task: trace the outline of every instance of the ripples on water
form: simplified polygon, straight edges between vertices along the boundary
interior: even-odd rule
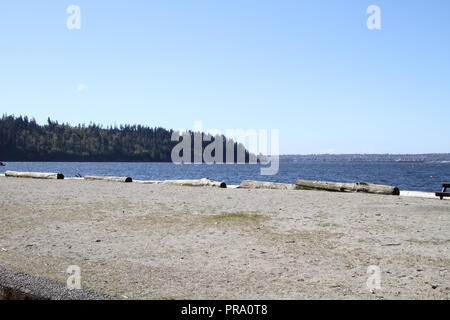
[[[84,175],[130,176],[134,179],[149,180],[180,179],[195,179],[206,177],[211,179],[224,181],[230,185],[236,185],[246,179],[290,183],[294,183],[297,179],[345,182],[363,181],[373,183],[398,186],[402,190],[434,191],[440,189],[439,181],[450,181],[450,163],[408,163],[386,162],[303,162],[281,161],[279,173],[273,176],[260,176],[260,165],[240,164],[226,164],[218,165],[194,164],[176,165],[172,163],[138,163],[122,162],[118,163],[100,162],[93,163],[79,162],[8,162],[6,167],[0,167],[1,173],[7,170],[26,171],[61,172],[67,177],[73,177],[78,173]]]

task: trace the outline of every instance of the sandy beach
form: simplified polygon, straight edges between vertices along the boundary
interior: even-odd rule
[[[252,190],[93,181],[73,180],[41,180],[0,177],[0,268],[66,283],[68,265],[80,266],[82,288],[119,298],[140,299],[450,299],[450,202],[424,198],[293,190]],[[370,292],[366,285],[367,268],[372,265],[380,266],[381,274],[381,289]]]

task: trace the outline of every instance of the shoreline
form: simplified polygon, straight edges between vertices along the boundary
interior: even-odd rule
[[[436,196],[434,192],[415,191],[411,190],[400,190],[400,196],[403,197],[410,197],[423,198],[434,199],[441,200]],[[86,180],[82,177],[65,177],[64,180],[74,180],[83,181]],[[232,189],[236,189],[239,188],[239,185],[227,185],[226,188]],[[137,180],[133,180],[133,183],[143,183],[146,181]],[[154,180],[156,181],[151,181],[156,184],[164,182],[164,180],[158,181]],[[0,173],[0,177],[5,177],[5,174]],[[445,198],[442,200],[450,200],[450,198]],[[324,192],[328,192],[326,191],[321,191]]]

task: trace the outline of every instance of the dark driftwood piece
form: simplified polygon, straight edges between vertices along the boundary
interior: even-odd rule
[[[55,173],[35,172],[24,172],[10,171],[6,171],[5,173],[5,177],[29,178],[42,179],[64,179],[64,175],[60,173]]]
[[[358,192],[378,194],[391,195],[399,195],[400,191],[397,187],[381,185],[371,184],[365,182],[349,183],[326,182],[320,181],[298,180],[296,183],[297,189],[322,190],[328,191],[345,192]]]
[[[87,180],[96,180],[107,181],[120,182],[129,183],[133,181],[131,177],[123,177],[105,176],[85,176],[84,179]]]

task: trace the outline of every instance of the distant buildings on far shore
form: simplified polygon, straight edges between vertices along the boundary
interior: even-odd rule
[[[324,154],[302,155],[280,155],[280,161],[294,161],[298,162],[305,161],[332,162],[355,161],[380,162],[388,162],[411,163],[437,162],[446,163],[450,163],[450,153],[439,153],[435,154]]]

